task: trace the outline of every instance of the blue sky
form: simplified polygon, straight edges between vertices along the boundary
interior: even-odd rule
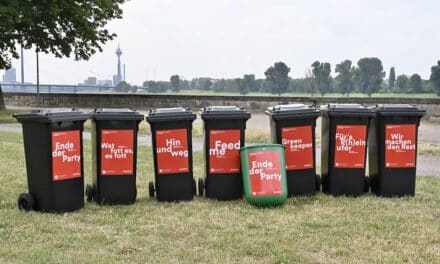
[[[116,58],[114,52],[119,42],[124,53],[122,58],[127,68],[127,82],[141,84],[145,79],[168,80],[171,74],[178,74],[188,79],[195,77],[231,78],[254,72],[261,79],[266,68],[276,61],[283,61],[291,67],[291,77],[301,77],[315,60],[331,63],[334,71],[335,64],[345,59],[350,59],[355,62],[362,57],[376,56],[381,59],[387,74],[390,66],[395,66],[397,74],[419,73],[424,78],[429,78],[430,67],[440,58],[440,20],[438,16],[440,1],[400,1],[382,0],[357,1],[339,0],[314,1],[260,0],[184,0],[132,0],[124,5],[124,19],[110,22],[108,28],[119,35],[118,39],[105,45],[103,53],[95,55],[89,62],[77,62],[71,59],[57,59],[52,56],[40,55],[41,78],[41,83],[78,83],[90,76],[96,76],[100,79],[109,79],[116,71]],[[25,51],[25,81],[35,81],[35,54],[31,51]],[[19,63],[15,61],[16,67],[20,76]]]

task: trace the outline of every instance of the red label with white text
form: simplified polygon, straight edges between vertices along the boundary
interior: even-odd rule
[[[249,164],[249,168],[251,195],[254,196],[278,196],[282,194],[281,170],[280,165],[280,157],[279,152],[275,151],[257,151],[248,153]]]
[[[101,175],[133,175],[133,156],[134,130],[102,130],[101,135]]]
[[[385,168],[412,168],[416,166],[416,125],[414,124],[405,125],[401,124],[394,124],[390,125],[386,125],[385,130]]]
[[[285,148],[286,170],[293,170],[313,168],[313,147],[312,130],[312,126],[300,126],[298,127],[292,127],[282,128],[281,135],[282,139],[282,143]]]
[[[81,155],[80,134],[80,130],[74,130],[70,131],[60,131],[52,132],[52,180],[56,181],[77,178],[81,178]]]
[[[364,168],[365,166],[366,135],[366,131],[367,129],[365,125],[336,125],[335,146],[334,168]]]
[[[172,129],[168,130],[156,130],[156,148],[158,168],[158,173],[161,174],[180,173],[189,172],[189,156],[187,134],[187,129]]]
[[[212,173],[240,173],[240,160],[239,156],[240,142],[240,130],[211,130],[209,134],[209,140],[210,144],[209,153],[209,171]]]

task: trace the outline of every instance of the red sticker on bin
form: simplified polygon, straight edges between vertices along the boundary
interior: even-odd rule
[[[278,196],[282,194],[281,168],[280,167],[280,156],[278,151],[257,151],[248,153],[249,165],[249,171],[251,187],[251,196]]]
[[[209,135],[209,140],[210,144],[209,149],[209,169],[210,173],[240,173],[240,159],[239,155],[240,143],[240,130],[210,130]]]
[[[56,131],[52,132],[52,180],[55,181],[77,178],[81,178],[81,155],[80,134],[80,130],[74,130],[70,131]]]
[[[334,168],[364,168],[365,166],[366,135],[366,131],[367,129],[365,125],[336,125],[335,146]]]
[[[105,176],[108,175],[133,175],[133,158],[134,152],[133,148],[134,142],[134,130],[101,130],[101,175]]]
[[[159,174],[163,174],[180,173],[189,172],[189,161],[188,140],[187,129],[172,129],[168,130],[156,130],[156,145],[157,161],[158,167],[157,169]]]
[[[312,126],[300,126],[296,127],[290,127],[282,128],[282,143],[285,147],[286,169],[291,170],[306,169],[313,168],[313,147],[312,130]]]
[[[402,124],[394,124],[390,125],[385,125],[385,168],[412,168],[416,166],[416,124],[410,124],[406,125]]]

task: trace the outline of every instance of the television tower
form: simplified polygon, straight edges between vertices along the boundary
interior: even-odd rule
[[[116,51],[116,54],[118,58],[117,67],[117,84],[119,84],[122,80],[121,67],[121,63],[120,58],[122,54],[122,52],[118,43],[118,47]]]

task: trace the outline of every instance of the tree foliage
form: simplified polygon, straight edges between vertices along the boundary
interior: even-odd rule
[[[181,88],[181,81],[179,75],[172,75],[170,78],[171,85],[172,87],[172,91],[175,92],[179,92]]]
[[[433,86],[435,93],[436,91],[437,96],[440,96],[440,59],[437,63],[437,65],[432,66],[431,69],[431,73],[430,80]]]
[[[23,45],[24,48],[29,49],[34,45],[37,51],[53,54],[57,57],[70,57],[73,52],[75,59],[88,59],[98,51],[102,51],[102,45],[117,36],[104,28],[110,20],[122,17],[122,10],[120,5],[127,0],[102,0],[98,1],[80,0],[62,0],[40,1],[12,0],[0,1],[0,69],[11,67],[11,58],[18,58],[17,44]]]
[[[270,88],[271,93],[280,95],[286,91],[288,87],[289,83],[289,79],[288,75],[290,71],[290,68],[283,62],[276,62],[273,66],[269,67],[265,72],[266,80]]]
[[[355,69],[352,66],[352,62],[349,60],[344,60],[344,61],[336,65],[335,72],[339,74],[336,77],[337,87],[339,92],[343,94],[347,94],[347,96],[349,95],[353,88],[353,77]]]
[[[395,73],[395,68],[393,67],[391,67],[390,70],[388,82],[388,86],[389,90],[392,90],[394,88],[396,76]]]
[[[330,63],[320,63],[319,61],[315,61],[311,66],[315,84],[315,86],[319,92],[323,95],[327,92],[331,91],[330,90],[331,84],[331,67]]]
[[[403,92],[407,92],[408,90],[408,84],[409,80],[407,76],[405,75],[398,75],[395,84],[395,88],[399,91]]]
[[[357,62],[358,66],[355,72],[355,78],[359,87],[361,92],[366,94],[370,96],[374,93],[379,91],[385,75],[382,64],[381,60],[372,56],[371,58],[362,58]]]
[[[422,92],[422,80],[420,75],[418,74],[412,74],[409,80],[408,87],[408,92],[413,93],[418,93]]]

